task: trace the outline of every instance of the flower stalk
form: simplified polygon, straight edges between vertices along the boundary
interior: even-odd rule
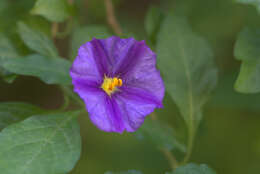
[[[169,150],[165,149],[160,149],[161,151],[167,159],[172,169],[175,170],[179,165],[179,164],[176,158],[175,157]],[[151,113],[151,115],[150,115],[152,120],[155,121],[157,120],[157,117],[155,113],[153,113],[155,112]]]
[[[108,23],[116,34],[120,36],[121,34],[122,36],[122,30],[120,25],[115,16],[113,4],[111,0],[104,0],[105,4],[107,17],[107,21]]]

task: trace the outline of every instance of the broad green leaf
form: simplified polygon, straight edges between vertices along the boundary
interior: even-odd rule
[[[239,35],[237,40],[235,46],[234,54],[236,59],[242,61],[241,67],[239,75],[235,84],[235,89],[240,92],[247,93],[253,93],[260,92],[260,77],[259,79],[260,71],[260,30],[246,28],[242,30],[242,31]]]
[[[20,36],[26,45],[31,49],[35,51],[40,54],[51,57],[55,58],[58,56],[58,52],[53,42],[44,34],[42,32],[36,31],[32,29],[28,26],[25,24],[21,22],[19,22],[18,25],[18,32]]]
[[[5,32],[5,34],[14,34],[16,30],[16,29],[15,25],[18,20],[22,20],[26,15],[27,17],[28,12],[32,7],[35,0],[27,0],[23,1],[19,0],[0,0],[0,32]]]
[[[11,72],[14,73],[22,75],[34,76],[39,78],[43,81],[48,84],[55,84],[70,85],[71,83],[71,79],[69,75],[69,69],[71,65],[71,63],[67,60],[60,58],[50,58],[43,56],[35,54],[34,55],[30,55],[25,57],[16,57],[8,59],[3,59],[0,56],[0,63],[2,59],[2,67]]]
[[[170,13],[163,22],[158,37],[157,45],[158,61],[158,65],[163,75],[166,87],[166,88],[179,108],[182,115],[190,128],[194,129],[194,125],[197,126],[202,116],[202,108],[208,98],[211,91],[215,88],[217,81],[217,69],[214,63],[212,50],[210,48],[208,43],[204,39],[193,32],[186,19],[186,18],[176,16]]]
[[[212,169],[207,166],[208,165],[203,164],[199,165],[191,163],[189,164],[188,164],[184,166],[178,167],[175,171],[170,173],[165,173],[168,174],[216,174],[216,172]]]
[[[0,130],[13,123],[23,120],[28,117],[37,114],[42,113],[45,111],[33,105],[25,103],[17,102],[8,102],[6,103],[0,103]]]
[[[239,3],[253,5],[257,8],[258,12],[260,12],[260,0],[234,0]]]
[[[9,39],[6,37],[2,35],[0,35],[0,57],[11,57],[18,56],[18,54],[16,50]]]
[[[79,27],[75,29],[72,36],[71,47],[71,57],[76,57],[79,47],[83,44],[87,42],[92,40],[93,38],[102,39],[106,38],[110,36],[108,29],[104,26],[92,25],[93,26],[89,26]]]
[[[70,172],[80,157],[81,147],[81,142],[79,126],[75,117],[79,112],[67,112],[65,113],[59,113],[44,115],[36,115],[18,123],[12,125],[2,130],[0,134],[0,169],[1,173],[8,174],[50,174],[65,173]]]
[[[154,6],[151,6],[148,11],[145,19],[145,28],[148,35],[151,40],[155,40],[157,38],[155,38],[157,34],[158,30],[159,32],[160,25],[162,21],[163,17],[163,15],[160,9]]]
[[[177,149],[183,152],[186,152],[185,145],[179,142],[178,141],[174,135],[175,133],[173,129],[168,125],[158,120],[153,120],[149,118],[147,119],[146,119],[144,123],[135,134],[137,138],[143,140],[141,139],[147,140],[154,144],[160,149],[167,149],[170,151],[174,149]]]
[[[70,16],[71,10],[72,7],[69,4],[67,0],[37,0],[31,12],[36,15],[40,15],[53,22],[62,22],[68,18]]]
[[[7,83],[13,83],[14,81],[17,77],[18,76],[14,74],[9,72],[4,69],[0,67],[0,78],[1,78]]]
[[[142,174],[142,172],[134,170],[127,170],[129,171],[119,172],[111,172],[109,171],[110,172],[105,172],[105,174]]]
[[[0,35],[0,57],[4,58],[18,57],[18,54],[16,50],[13,46],[10,40],[4,36],[2,35]],[[11,73],[2,67],[2,65],[1,58],[0,59],[0,77],[4,79],[6,82],[11,83],[15,80],[16,76],[15,74]]]

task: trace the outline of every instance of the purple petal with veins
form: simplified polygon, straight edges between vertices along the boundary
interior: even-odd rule
[[[70,73],[74,87],[74,90],[84,101],[91,120],[99,129],[109,132],[116,132],[121,133],[125,131],[130,132],[136,131],[143,123],[146,116],[153,112],[155,108],[161,108],[165,90],[163,82],[159,72],[156,68],[156,54],[146,45],[144,41],[137,41],[132,38],[124,39],[114,36],[106,39],[94,39],[81,46],[71,68]]]

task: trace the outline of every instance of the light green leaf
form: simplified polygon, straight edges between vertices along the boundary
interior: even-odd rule
[[[69,61],[61,58],[50,58],[43,56],[35,54],[34,55],[30,55],[25,57],[16,57],[8,59],[3,59],[2,57],[2,67],[11,72],[14,73],[22,75],[34,76],[39,78],[43,81],[48,84],[55,84],[70,85],[71,83],[71,79],[69,75],[69,71],[71,64]],[[0,63],[1,61],[1,56],[0,58]]]
[[[4,58],[9,58],[18,56],[18,54],[16,50],[13,46],[10,40],[4,36],[2,35],[0,35],[0,57]],[[4,79],[6,82],[11,83],[15,80],[16,76],[5,69],[2,66],[1,58],[0,59],[0,77]]]
[[[36,15],[40,15],[53,22],[62,22],[67,19],[70,15],[72,7],[69,4],[67,0],[37,0],[31,12]]]
[[[158,120],[153,120],[149,118],[147,118],[144,123],[135,134],[137,138],[143,140],[141,139],[147,140],[154,144],[160,149],[166,149],[170,151],[174,149],[177,149],[183,152],[186,152],[185,145],[179,142],[178,141],[174,135],[175,133],[173,129],[168,125],[165,123],[161,122]]]
[[[8,102],[6,103],[0,103],[0,130],[13,123],[23,120],[28,117],[33,115],[42,113],[45,111],[41,109],[40,108],[30,104],[18,102]]]
[[[260,0],[234,0],[239,3],[253,5],[257,8],[258,12],[260,12]]]
[[[0,169],[1,173],[8,174],[50,174],[65,173],[70,172],[80,157],[81,147],[81,142],[79,126],[75,117],[79,112],[67,112],[65,113],[58,113],[46,115],[36,115],[22,122],[14,124],[2,130],[0,134]]]
[[[158,30],[159,32],[160,25],[162,21],[163,17],[163,15],[160,9],[154,6],[151,6],[148,11],[145,19],[145,28],[148,35],[150,37],[148,38],[155,39],[155,35],[156,37]]]
[[[108,33],[110,32],[108,30],[105,26],[91,25],[93,26],[89,26],[79,27],[75,29],[72,36],[71,49],[71,57],[74,58],[76,57],[79,47],[83,44],[87,42],[92,40],[94,38],[100,39],[104,38],[103,39],[108,37],[112,35]]]
[[[129,171],[119,172],[111,172],[109,171],[110,172],[105,172],[105,174],[142,174],[142,172],[134,170],[127,170]]]
[[[260,71],[260,30],[250,29],[245,27],[239,35],[235,45],[235,48],[234,52],[235,58],[242,61],[242,63],[239,75],[235,83],[235,88],[238,92],[247,93],[253,93],[260,92],[260,77],[259,79]]]
[[[215,88],[217,81],[217,69],[214,63],[212,50],[210,48],[208,43],[202,38],[194,33],[185,18],[176,16],[170,13],[163,22],[159,33],[157,45],[158,59],[158,65],[163,75],[166,87],[166,88],[179,108],[182,115],[187,124],[190,128],[194,129],[194,125],[197,126],[202,117],[202,108],[208,98],[211,91]]]
[[[58,52],[53,42],[43,33],[32,29],[28,26],[25,24],[21,22],[19,22],[18,25],[18,32],[20,36],[26,45],[31,49],[35,51],[40,54],[54,58],[58,57]]]
[[[165,173],[168,174],[216,174],[216,172],[212,169],[207,166],[208,165],[203,164],[199,165],[191,163],[189,164],[188,164],[184,166],[178,167],[175,171],[170,173]]]

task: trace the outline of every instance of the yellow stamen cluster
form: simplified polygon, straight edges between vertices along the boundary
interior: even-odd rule
[[[120,87],[124,84],[123,83],[122,79],[116,77],[112,78],[109,78],[105,76],[104,79],[103,83],[102,83],[101,87],[109,96],[113,93],[119,88],[116,87]]]

